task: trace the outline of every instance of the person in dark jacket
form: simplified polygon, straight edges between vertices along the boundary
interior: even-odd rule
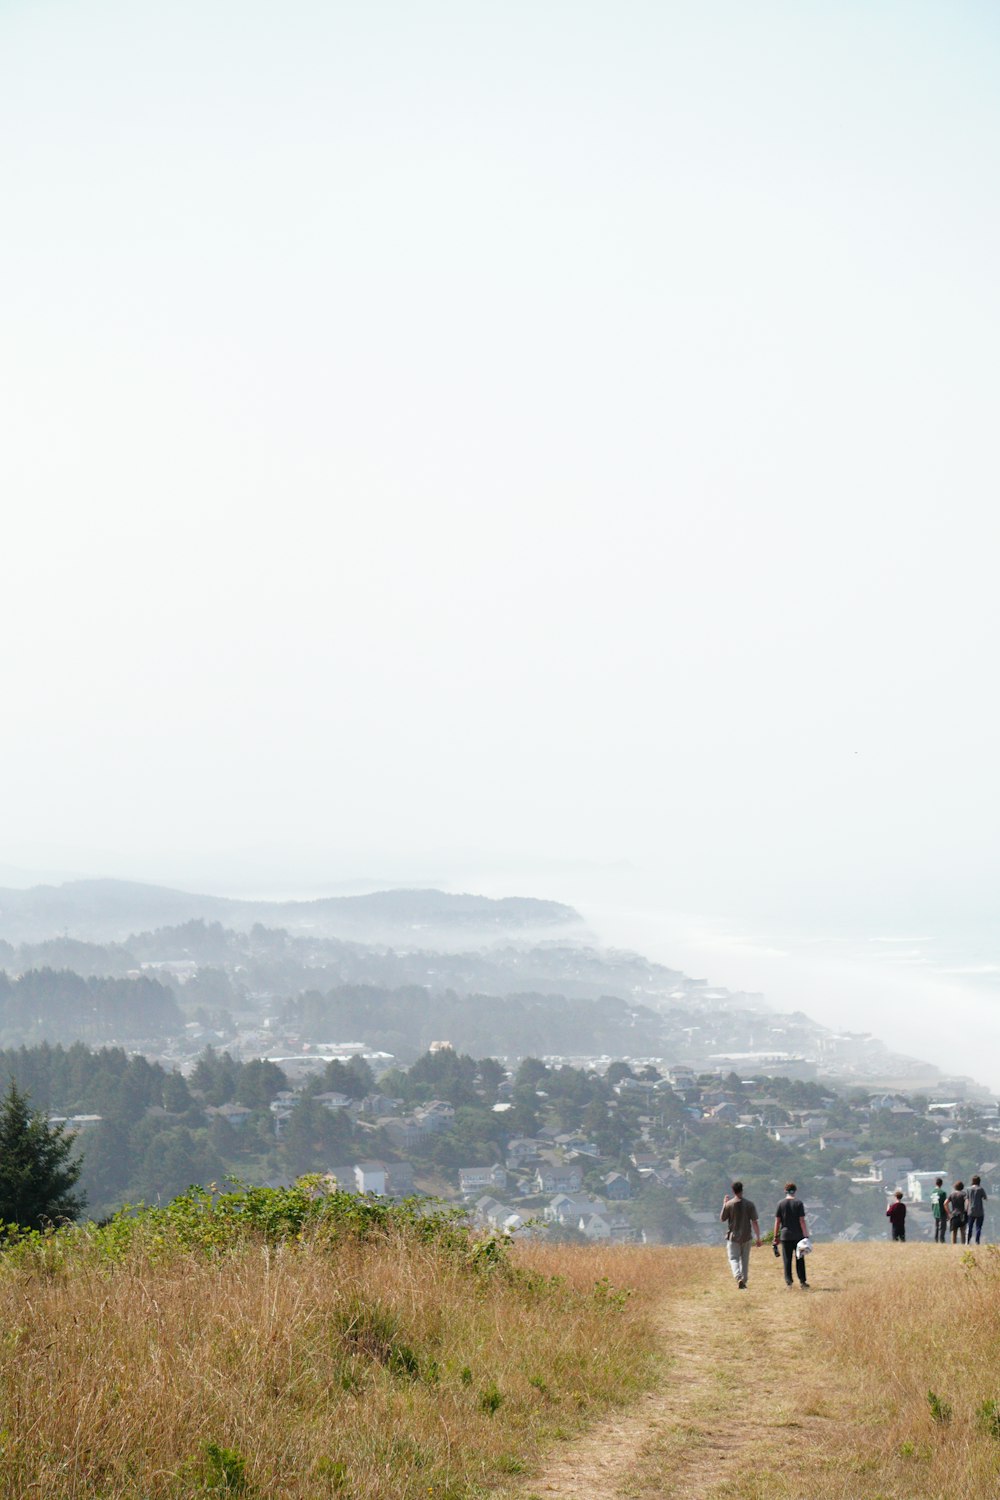
[[[906,1206],[903,1200],[903,1191],[897,1188],[894,1198],[887,1208],[886,1215],[890,1221],[892,1241],[905,1242],[905,1230]]]
[[[780,1247],[786,1286],[793,1287],[792,1268],[794,1264],[800,1288],[808,1288],[804,1256],[796,1255],[796,1248],[808,1235],[804,1204],[796,1195],[797,1191],[795,1183],[786,1183],[786,1197],[777,1207],[775,1216],[774,1237]]]

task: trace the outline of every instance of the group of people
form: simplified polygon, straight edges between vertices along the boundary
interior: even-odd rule
[[[945,1192],[942,1177],[936,1178],[931,1203],[935,1227],[935,1242],[945,1243],[950,1229],[952,1243],[980,1244],[987,1194],[978,1175],[974,1175],[967,1190],[961,1179],[955,1183],[950,1193]],[[796,1276],[800,1288],[808,1288],[805,1256],[811,1248],[803,1201],[798,1197],[795,1182],[785,1185],[785,1197],[776,1208],[773,1236],[774,1254],[781,1257],[786,1285],[793,1288]],[[738,1289],[745,1290],[748,1284],[751,1246],[762,1244],[757,1208],[752,1201],[743,1197],[743,1182],[734,1181],[724,1199],[719,1219],[727,1225],[726,1244],[729,1266]],[[893,1241],[905,1241],[906,1208],[901,1188],[895,1194],[886,1211]]]
[[[967,1190],[962,1180],[956,1181],[950,1193],[946,1193],[941,1176],[935,1179],[935,1187],[931,1194],[931,1204],[934,1221],[936,1243],[945,1243],[950,1230],[952,1243],[980,1244],[987,1194],[978,1175],[974,1175]],[[891,1227],[891,1238],[895,1241],[905,1241],[906,1206],[903,1200],[902,1190],[897,1190],[886,1211]]]
[[[797,1196],[796,1183],[788,1183],[785,1187],[785,1197],[776,1208],[773,1236],[774,1254],[782,1259],[786,1286],[795,1286],[794,1270],[800,1288],[808,1289],[805,1258],[810,1246],[804,1203]],[[755,1242],[759,1248],[762,1242],[756,1206],[743,1196],[743,1183],[735,1180],[731,1186],[732,1197],[725,1195],[719,1219],[727,1225],[726,1245],[730,1268],[738,1289],[745,1290],[748,1284],[751,1245]]]

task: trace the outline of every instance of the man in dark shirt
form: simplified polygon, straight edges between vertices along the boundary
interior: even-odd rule
[[[905,1230],[906,1208],[903,1198],[902,1190],[897,1189],[894,1198],[887,1207],[886,1214],[890,1221],[891,1229],[891,1237],[893,1241],[905,1242]]]
[[[795,1183],[788,1183],[785,1188],[786,1197],[777,1207],[775,1217],[774,1238],[780,1245],[786,1284],[790,1289],[793,1285],[792,1268],[794,1264],[800,1288],[808,1288],[804,1257],[796,1254],[797,1245],[808,1236],[804,1204],[796,1195],[797,1190]]]
[[[751,1241],[754,1240],[759,1248],[761,1241],[757,1210],[751,1201],[743,1198],[743,1185],[741,1181],[734,1181],[731,1186],[733,1196],[725,1195],[719,1219],[727,1224],[727,1252],[731,1271],[739,1289],[746,1289],[748,1282]]]

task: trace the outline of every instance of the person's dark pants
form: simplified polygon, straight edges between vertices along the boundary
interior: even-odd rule
[[[892,1232],[891,1237],[893,1241],[905,1242],[905,1225],[900,1225],[892,1224],[891,1227]]]
[[[965,1220],[953,1216],[949,1221],[949,1225],[952,1243],[959,1242],[965,1245],[966,1241],[966,1227]]]
[[[947,1220],[943,1214],[934,1220],[935,1232],[935,1243],[947,1243]]]
[[[782,1241],[780,1246],[782,1255],[785,1281],[788,1286],[793,1285],[792,1269],[793,1263],[798,1277],[799,1283],[803,1285],[807,1284],[805,1264],[805,1257],[799,1257],[795,1256],[796,1242]]]
[[[967,1234],[967,1241],[969,1244],[974,1243],[979,1244],[984,1220],[983,1217],[970,1217],[968,1221]]]

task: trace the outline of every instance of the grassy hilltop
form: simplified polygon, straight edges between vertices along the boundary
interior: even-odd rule
[[[253,1189],[216,1200],[194,1194],[135,1218],[25,1241],[0,1259],[0,1497],[170,1497],[209,1494],[457,1500],[530,1466],[541,1443],[572,1432],[609,1403],[626,1400],[654,1377],[649,1261],[641,1252],[564,1252],[472,1236],[449,1215],[423,1217],[341,1193],[317,1200],[305,1191]],[[623,1280],[647,1292],[627,1295]]]
[[[187,1196],[163,1210],[21,1242],[0,1257],[0,1497],[104,1497],[109,1500],[232,1494],[290,1500],[329,1496],[384,1500],[523,1500],[740,1496],[742,1500],[898,1500],[996,1492],[1000,1468],[1000,1252],[927,1245],[819,1246],[810,1263],[812,1292],[786,1291],[769,1251],[754,1251],[749,1292],[735,1291],[721,1250],[515,1245],[474,1237],[447,1215],[423,1217],[344,1194],[318,1199],[301,1189]]]

